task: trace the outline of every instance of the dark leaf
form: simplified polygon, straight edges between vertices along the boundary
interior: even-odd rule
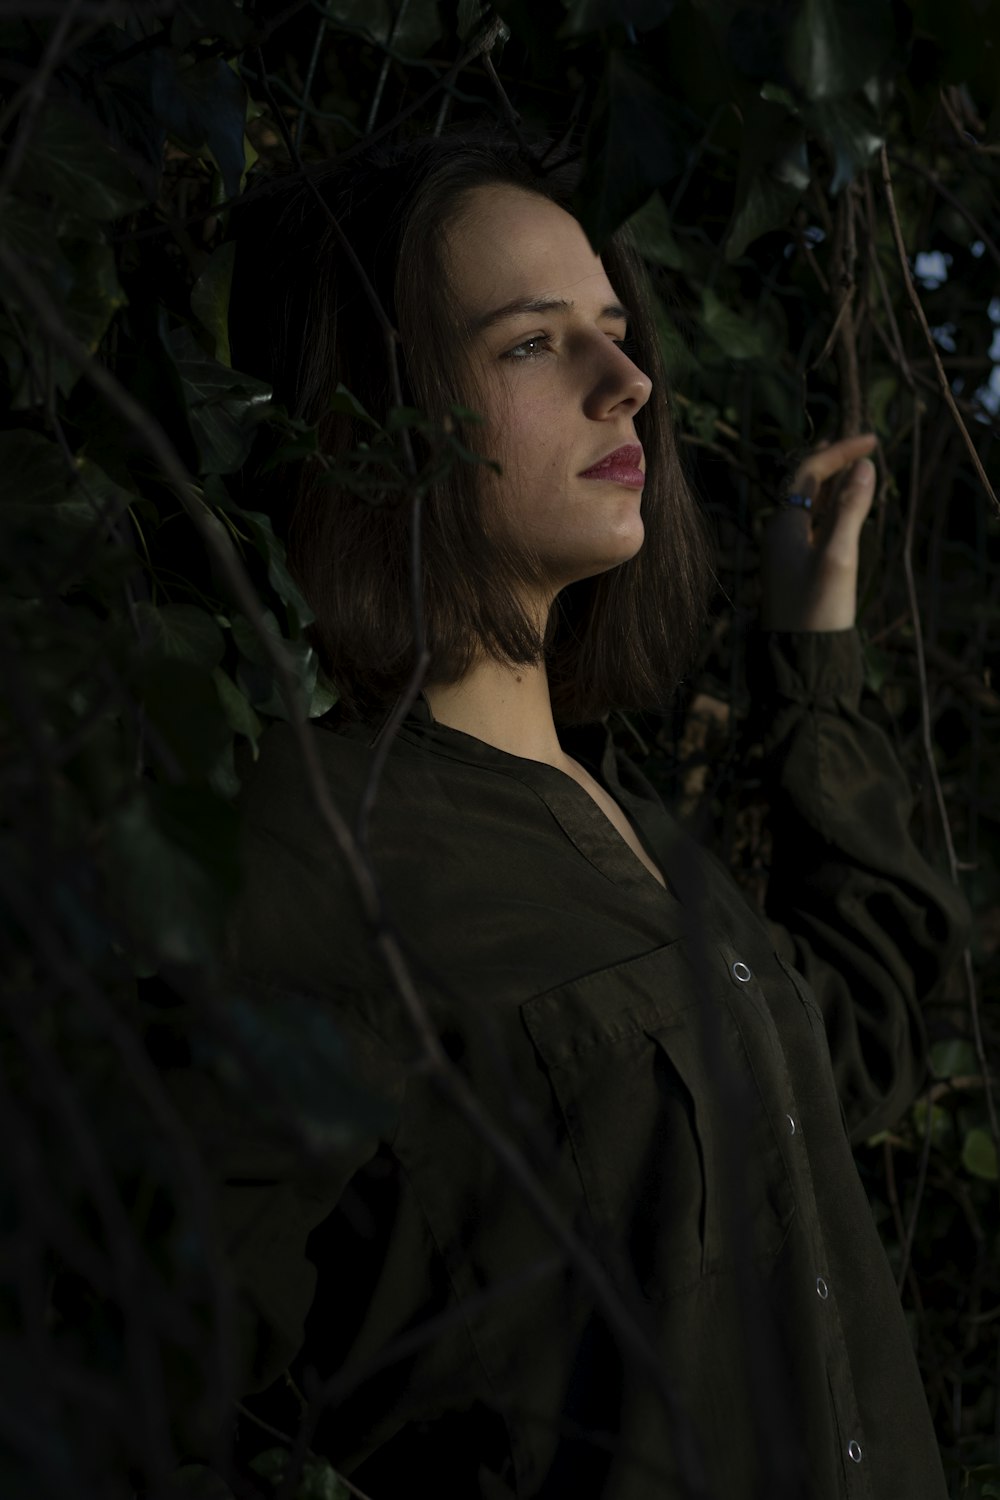
[[[26,268],[41,282],[69,328],[91,354],[95,352],[116,310],[126,303],[117,277],[114,256],[94,222],[40,208],[37,204],[16,200],[7,205],[0,221],[0,239],[19,256]],[[49,360],[58,390],[67,395],[72,391],[81,372],[78,362],[39,338],[33,342],[33,371],[22,368],[21,379],[15,382],[14,409],[23,409],[45,399],[41,371]],[[26,312],[15,291],[7,299],[11,308],[20,308],[24,317],[31,319],[33,315]]]
[[[229,303],[235,253],[235,242],[229,241],[220,246],[212,255],[192,288],[190,302],[192,311],[206,331],[213,337],[215,359],[227,367],[232,367],[229,336]]]
[[[782,86],[790,85],[792,80],[785,67],[784,54],[786,45],[789,8],[787,4],[777,5],[751,5],[737,8],[727,17],[725,5],[714,5],[712,18],[725,37],[725,50],[727,58],[740,73],[749,78]]]
[[[250,376],[233,371],[205,353],[189,328],[181,327],[170,333],[169,344],[187,403],[189,420],[198,445],[201,471],[205,473],[229,473],[241,466],[249,452],[257,422],[266,409],[271,395],[270,386]]]
[[[637,55],[615,49],[609,55],[593,124],[587,134],[584,171],[577,193],[577,214],[595,249],[600,249],[610,234],[648,199],[652,190],[678,174],[686,163],[690,128],[689,116],[653,74],[647,72]]]
[[[361,1082],[349,1049],[337,1026],[335,1016],[326,996],[307,996],[283,987],[279,993],[244,982],[243,993],[227,996],[218,1035],[198,1039],[198,1062],[209,1065],[226,1083],[247,1095],[260,1115],[295,1129],[314,1150],[340,1150],[384,1124],[384,1108]]]
[[[422,57],[441,38],[442,30],[436,0],[412,0],[404,7],[396,0],[327,0],[324,13],[347,28],[359,30],[395,54],[404,57]]]
[[[75,458],[72,468],[58,446],[35,432],[13,431],[0,434],[0,529],[4,543],[0,551],[0,569],[10,572],[15,592],[31,595],[44,579],[48,587],[65,587],[73,580],[64,573],[71,560],[84,567],[93,563],[94,548],[105,550],[107,537],[117,546],[121,541],[115,524],[133,498],[87,458]]]
[[[109,881],[115,909],[141,951],[165,962],[183,964],[208,962],[215,958],[221,945],[227,908],[227,884],[218,879],[225,849],[230,870],[234,870],[238,824],[235,813],[209,792],[191,792],[185,800],[175,795],[189,789],[146,787],[112,816],[107,825],[106,848]]]
[[[216,1472],[201,1464],[184,1464],[171,1476],[167,1494],[168,1500],[236,1500],[231,1489]]]
[[[135,177],[109,139],[103,135],[89,114],[64,102],[47,102],[37,123],[26,151],[19,180],[22,187],[53,197],[61,208],[97,221],[114,219],[138,209],[146,200],[138,189]]]
[[[262,730],[261,721],[248,701],[232,679],[218,666],[212,674],[228,724],[235,733],[244,735],[250,742],[256,757],[258,740]]]
[[[675,270],[691,269],[691,257],[675,237],[668,210],[660,192],[654,192],[645,204],[627,220],[627,227],[638,250],[646,261]]]
[[[998,1178],[998,1164],[996,1147],[988,1128],[976,1127],[967,1132],[962,1151],[962,1164],[972,1176],[989,1181],[996,1182]]]
[[[716,345],[733,361],[763,360],[779,353],[773,327],[758,318],[751,319],[723,303],[712,289],[705,288],[702,298],[702,326]]]
[[[370,415],[353,394],[341,383],[339,383],[330,401],[328,409],[332,412],[353,416],[360,422],[377,429],[380,425]]]
[[[868,167],[872,157],[884,143],[884,133],[874,112],[868,103],[858,99],[838,99],[809,105],[803,109],[803,117],[811,133],[817,136],[831,158],[834,170],[830,186],[831,193],[837,193]]]
[[[891,55],[896,45],[895,27],[889,0],[802,0],[796,7],[789,29],[785,55],[789,73],[809,101],[828,101],[852,93],[880,71]]]
[[[730,262],[742,255],[747,246],[764,233],[786,225],[810,179],[805,133],[802,123],[780,106],[759,98],[748,105],[744,112],[744,129],[735,205],[725,241],[725,255]]]
[[[170,774],[174,766],[186,777],[197,779],[208,774],[229,742],[231,734],[210,669],[197,665],[193,661],[169,657],[143,664],[138,679],[141,701],[152,731],[149,755],[162,774]]]
[[[981,1071],[974,1044],[961,1038],[951,1038],[933,1044],[929,1050],[928,1059],[931,1070],[935,1078],[942,1079],[976,1075]]]
[[[210,670],[221,662],[226,647],[219,626],[207,611],[194,605],[185,603],[168,604],[159,607],[142,600],[134,608],[142,636],[159,655],[193,662]]]
[[[232,0],[179,0],[170,22],[171,43],[180,52],[187,51],[193,42],[217,38],[228,43],[236,52],[245,46],[253,34],[252,17]]]
[[[677,0],[565,0],[568,15],[559,35],[570,38],[617,26],[631,27],[638,32],[651,30],[664,22],[677,4]]]
[[[187,63],[166,53],[169,65],[158,71],[155,81],[154,105],[157,115],[171,135],[195,153],[207,149],[218,167],[226,196],[238,195],[245,166],[244,141],[247,98],[243,82],[224,59],[216,57]]]
[[[288,570],[284,545],[275,535],[270,517],[264,513],[243,511],[242,518],[250,527],[255,546],[267,563],[268,581],[294,618],[294,628],[299,629],[311,623],[315,616]]]

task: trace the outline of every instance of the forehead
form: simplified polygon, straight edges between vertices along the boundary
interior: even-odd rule
[[[585,308],[603,306],[615,297],[600,257],[595,254],[578,222],[561,207],[540,195],[508,184],[492,184],[470,189],[447,232],[444,247],[449,276],[462,310],[472,322],[495,307],[523,297],[565,299]]]

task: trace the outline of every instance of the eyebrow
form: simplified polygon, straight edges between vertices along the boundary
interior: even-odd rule
[[[552,298],[529,298],[515,299],[471,320],[470,332],[477,333],[514,316],[532,313],[562,313],[570,311],[575,305],[572,300]],[[602,308],[599,317],[629,322],[629,314],[623,306],[617,303],[612,303]]]

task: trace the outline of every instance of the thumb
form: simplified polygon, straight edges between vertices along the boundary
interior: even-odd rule
[[[875,496],[876,472],[875,466],[869,458],[862,458],[853,465],[841,487],[834,504],[830,508],[827,519],[827,547],[834,551],[844,548],[856,549],[861,528],[870,511]]]

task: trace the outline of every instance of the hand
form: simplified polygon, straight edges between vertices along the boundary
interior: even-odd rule
[[[871,433],[816,447],[799,466],[787,491],[810,496],[813,508],[782,506],[766,526],[762,548],[762,587],[761,625],[766,630],[799,631],[833,631],[847,629],[855,624],[860,530],[874,499],[876,471],[868,456],[877,445],[877,437]]]

